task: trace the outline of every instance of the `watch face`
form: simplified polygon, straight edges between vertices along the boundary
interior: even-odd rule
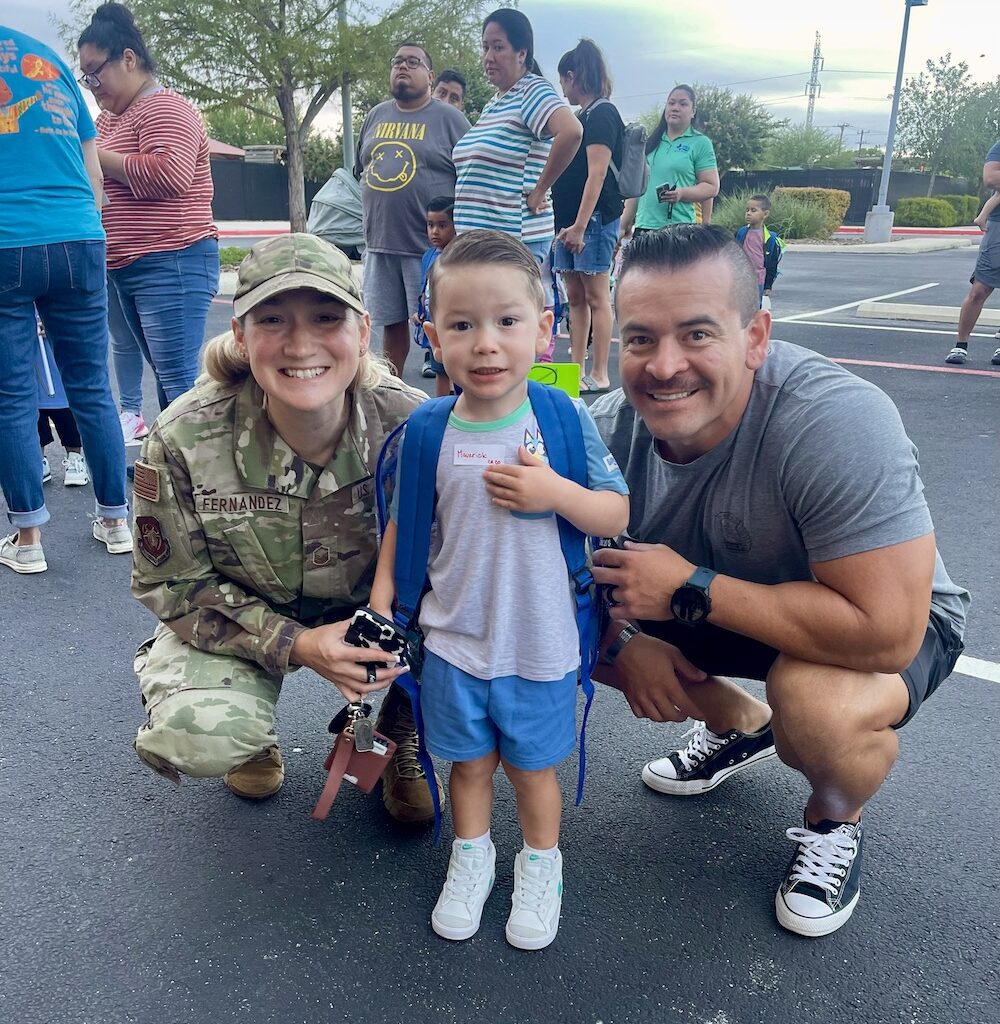
[[[696,625],[703,621],[707,615],[710,607],[707,596],[700,590],[694,587],[685,585],[675,591],[671,603],[671,610],[676,620],[689,625]]]

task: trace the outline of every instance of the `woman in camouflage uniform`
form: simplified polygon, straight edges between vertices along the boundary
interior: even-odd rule
[[[220,777],[239,796],[262,799],[280,789],[284,769],[275,739],[275,706],[285,672],[303,664],[329,679],[348,700],[387,686],[402,671],[388,666],[370,674],[360,662],[374,655],[343,643],[348,619],[368,599],[377,550],[373,474],[383,438],[425,397],[385,371],[368,353],[369,321],[345,255],[314,236],[295,233],[256,245],[240,265],[232,333],[209,342],[204,355],[207,375],[158,417],[135,468],[134,503],[137,527],[132,588],[135,596],[161,620],[154,636],[139,647],[135,665],[148,718],[134,744],[141,760],[164,776]],[[383,779],[385,807],[400,820],[420,821],[434,818],[426,781],[416,761],[412,714],[405,694],[392,686],[377,727],[401,744]]]

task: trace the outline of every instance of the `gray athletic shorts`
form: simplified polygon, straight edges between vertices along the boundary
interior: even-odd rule
[[[365,255],[363,289],[364,301],[374,327],[380,327],[406,322],[417,310],[421,281],[421,256],[405,256],[373,252],[369,250]]]
[[[764,681],[779,652],[763,643],[707,623],[695,629],[670,621],[640,622],[644,632],[677,647],[696,666],[709,674]],[[895,727],[900,728],[911,720],[923,703],[951,673],[964,648],[963,642],[954,632],[949,622],[940,615],[932,611],[921,647],[911,664],[900,673],[906,685],[910,697],[907,713]]]
[[[1000,220],[992,219],[987,222],[987,228],[981,243],[975,268],[972,279],[992,288],[1000,288]]]

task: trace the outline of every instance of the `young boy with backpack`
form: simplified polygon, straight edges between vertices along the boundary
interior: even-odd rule
[[[456,236],[453,218],[454,197],[442,196],[433,198],[427,203],[426,226],[430,246],[424,253],[421,263],[421,282],[417,311],[411,318],[414,328],[414,340],[425,352],[421,375],[425,378],[436,378],[436,396],[441,397],[451,393],[451,383],[442,364],[434,358],[429,341],[423,330],[423,324],[429,317],[429,277],[431,269],[443,250]]]
[[[770,200],[765,194],[752,195],[748,200],[745,214],[747,223],[736,231],[735,236],[757,273],[760,307],[769,310],[771,292],[785,244],[779,236],[768,229],[765,223],[771,208]]]
[[[425,577],[430,586],[419,605],[418,622],[425,639],[419,705],[425,743],[431,754],[453,761],[450,794],[456,835],[445,882],[431,916],[433,930],[445,938],[460,940],[474,935],[495,879],[496,852],[490,837],[493,777],[501,762],[515,789],[525,846],[515,858],[512,908],[506,927],[507,941],[521,949],[542,949],[555,939],[562,903],[562,859],[558,845],[562,798],[555,768],[576,746],[576,689],[581,647],[578,612],[589,574],[585,561],[571,579],[567,537],[572,532],[613,537],[627,528],[629,507],[625,482],[583,403],[526,379],[532,364],[549,343],[552,317],[545,309],[537,260],[519,240],[496,231],[474,230],[459,236],[442,254],[431,273],[431,321],[425,324],[435,355],[461,390],[460,396],[423,404],[407,422],[398,458],[398,473],[371,596],[372,609],[388,618],[394,598],[404,599],[399,582],[417,550],[416,532],[407,526],[407,503],[422,493],[434,514]],[[408,449],[431,419],[443,425],[434,451]],[[582,485],[554,470],[568,451]],[[425,570],[416,564],[419,593]]]

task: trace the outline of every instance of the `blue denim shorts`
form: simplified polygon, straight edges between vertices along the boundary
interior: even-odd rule
[[[549,682],[526,680],[514,675],[483,680],[465,673],[427,650],[421,676],[420,706],[427,748],[433,755],[447,760],[462,762],[476,760],[498,749],[502,758],[515,767],[527,771],[536,771],[558,764],[573,752],[576,744],[576,706],[577,674],[575,670],[562,679]]]
[[[555,243],[553,266],[557,272],[574,272],[593,275],[609,272],[620,226],[620,217],[603,225],[600,214],[594,214],[590,219],[584,234],[584,250],[578,254],[571,253],[562,242],[557,239]]]

